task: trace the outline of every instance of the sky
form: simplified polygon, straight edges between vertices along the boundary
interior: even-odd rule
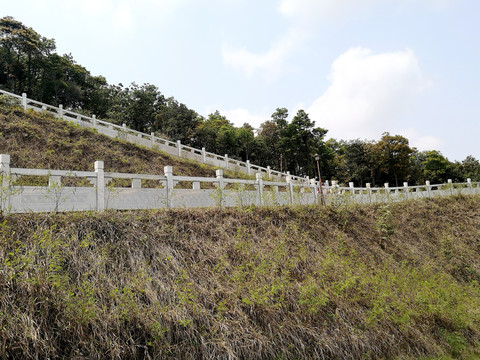
[[[69,54],[94,75],[104,75],[110,84],[150,83],[158,87],[162,95],[173,97],[205,117],[217,109],[238,127],[246,122],[257,128],[279,108],[288,108],[291,119],[299,109],[305,110],[317,126],[329,130],[325,138],[379,140],[384,132],[404,136],[419,150],[439,150],[452,161],[460,161],[470,154],[480,160],[480,22],[480,0],[129,0],[0,0],[0,17],[11,16],[46,37],[55,39],[58,54]]]

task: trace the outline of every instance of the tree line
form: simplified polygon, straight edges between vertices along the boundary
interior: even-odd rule
[[[147,133],[153,132],[158,136],[198,148],[205,147],[207,151],[246,161],[303,176],[318,177],[314,154],[319,154],[322,179],[334,179],[344,184],[352,181],[357,185],[370,183],[374,186],[381,186],[387,182],[392,186],[402,185],[404,181],[418,185],[429,179],[432,183],[444,182],[448,179],[463,181],[467,178],[480,182],[480,162],[470,155],[462,161],[451,162],[437,150],[419,151],[409,145],[409,140],[402,136],[384,133],[379,141],[326,139],[327,129],[316,127],[314,122],[304,110],[299,110],[289,122],[289,111],[281,106],[256,129],[246,123],[239,128],[217,110],[205,118],[173,97],[165,97],[155,85],[133,83],[128,86],[109,84],[104,76],[94,76],[84,67],[76,63],[71,55],[60,55],[56,53],[55,40],[44,37],[15,19],[9,16],[0,19],[0,88],[18,94],[25,92],[29,97],[48,104],[57,105],[62,104],[64,108],[105,119],[117,124],[127,124],[130,128]]]

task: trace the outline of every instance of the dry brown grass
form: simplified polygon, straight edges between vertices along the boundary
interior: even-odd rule
[[[54,118],[48,114],[40,114],[32,111],[24,112],[21,108],[4,107],[0,105],[0,153],[10,154],[12,167],[92,171],[95,160],[103,160],[105,164],[105,171],[136,173],[163,174],[164,166],[169,165],[173,166],[175,175],[201,176],[215,177],[215,168],[194,162],[173,157],[160,151],[153,150],[120,140],[115,140],[81,127]],[[231,178],[234,174],[227,171],[224,176]]]
[[[376,206],[218,209],[25,215],[11,215],[0,221],[0,342],[0,353],[3,358],[95,358],[100,359],[157,358],[326,359],[356,359],[415,358],[419,356],[447,354],[460,356],[480,341],[480,292],[478,285],[480,270],[480,197],[469,196]]]

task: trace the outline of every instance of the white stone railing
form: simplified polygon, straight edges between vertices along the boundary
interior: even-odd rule
[[[335,184],[323,186],[323,195],[319,190],[318,183],[314,181],[298,183],[287,177],[286,181],[265,181],[260,173],[256,173],[256,180],[232,179],[223,177],[223,170],[217,170],[215,178],[205,177],[174,176],[172,166],[165,166],[163,175],[135,174],[105,172],[103,161],[95,161],[93,171],[79,171],[11,168],[9,155],[3,154],[0,157],[0,175],[1,179],[0,200],[0,209],[2,213],[89,211],[171,208],[178,207],[249,206],[303,205],[320,203],[333,204],[366,203],[393,201],[460,194],[480,194],[480,183],[472,183],[469,179],[466,183],[456,184],[450,183],[433,185],[409,186],[405,182],[403,187],[357,188],[351,183],[349,187],[341,187]],[[43,177],[48,184],[43,186],[27,186],[30,176]],[[119,184],[118,180],[129,183]],[[77,185],[71,185],[73,179]]]
[[[0,93],[20,101],[22,106],[25,110],[30,109],[37,111],[47,111],[62,119],[73,122],[83,127],[96,129],[100,133],[113,138],[122,139],[134,143],[163,151],[171,155],[183,158],[190,159],[203,163],[226,169],[240,171],[252,175],[256,173],[261,173],[269,178],[279,180],[288,176],[294,181],[308,181],[308,179],[292,175],[288,172],[284,173],[274,170],[270,166],[262,167],[257,165],[251,164],[249,160],[245,162],[233,159],[226,154],[223,156],[208,152],[204,148],[198,149],[180,143],[180,141],[174,142],[156,136],[153,132],[149,134],[130,129],[124,124],[121,126],[98,119],[94,115],[88,116],[64,109],[62,105],[57,107],[29,99],[25,93],[20,96],[14,94],[0,89]]]

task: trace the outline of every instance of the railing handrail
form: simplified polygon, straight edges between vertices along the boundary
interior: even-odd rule
[[[474,182],[468,181],[459,183],[447,183],[416,185],[412,185],[400,187],[350,187],[334,185],[322,185],[325,191],[331,190],[344,191],[369,191],[374,192],[395,191],[399,191],[434,188],[439,189],[443,187],[467,187],[475,184],[480,186],[480,182]],[[73,170],[47,169],[17,168],[10,168],[10,173],[14,175],[23,176],[51,176],[74,177],[93,177],[97,176],[97,172]],[[132,179],[157,180],[164,181],[167,179],[165,175],[133,173],[111,172],[104,172],[105,178]],[[217,183],[219,178],[211,177],[183,176],[172,175],[173,181],[200,182],[208,182]],[[245,179],[223,178],[223,183],[242,184],[249,184],[253,185],[258,184],[258,180]],[[283,182],[263,180],[263,186],[289,186],[289,181]],[[318,188],[318,181],[313,184],[301,183],[295,183],[294,186]]]
[[[164,166],[164,174],[143,174],[116,172],[104,172],[104,161],[96,161],[94,165],[95,171],[62,170],[15,168],[10,167],[10,155],[0,153],[0,180],[2,184],[0,195],[0,212],[59,211],[103,210],[110,209],[124,210],[183,206],[191,207],[206,206],[220,206],[225,201],[229,201],[230,206],[236,206],[237,197],[242,204],[254,204],[262,206],[267,203],[274,206],[289,204],[320,204],[353,202],[367,203],[452,195],[465,193],[480,194],[480,183],[473,183],[468,178],[466,183],[430,184],[410,186],[406,183],[401,187],[389,188],[387,183],[384,188],[354,187],[352,182],[349,187],[333,185],[327,185],[321,189],[316,181],[294,183],[290,177],[284,182],[263,180],[262,174],[258,173],[255,180],[225,178],[222,170],[216,170],[216,177],[174,176],[172,166]],[[48,186],[34,185],[30,186],[18,184],[19,176],[48,176]],[[73,186],[69,181],[62,185],[64,177],[86,178],[90,184],[83,182]],[[144,180],[155,180],[161,182],[161,187],[142,187]],[[125,186],[125,183],[108,183],[113,179],[130,179],[132,184]],[[237,188],[229,184],[249,185],[249,188]],[[176,187],[179,182],[189,186]],[[243,195],[247,195],[245,199],[240,199]],[[205,187],[202,183],[210,184]]]

